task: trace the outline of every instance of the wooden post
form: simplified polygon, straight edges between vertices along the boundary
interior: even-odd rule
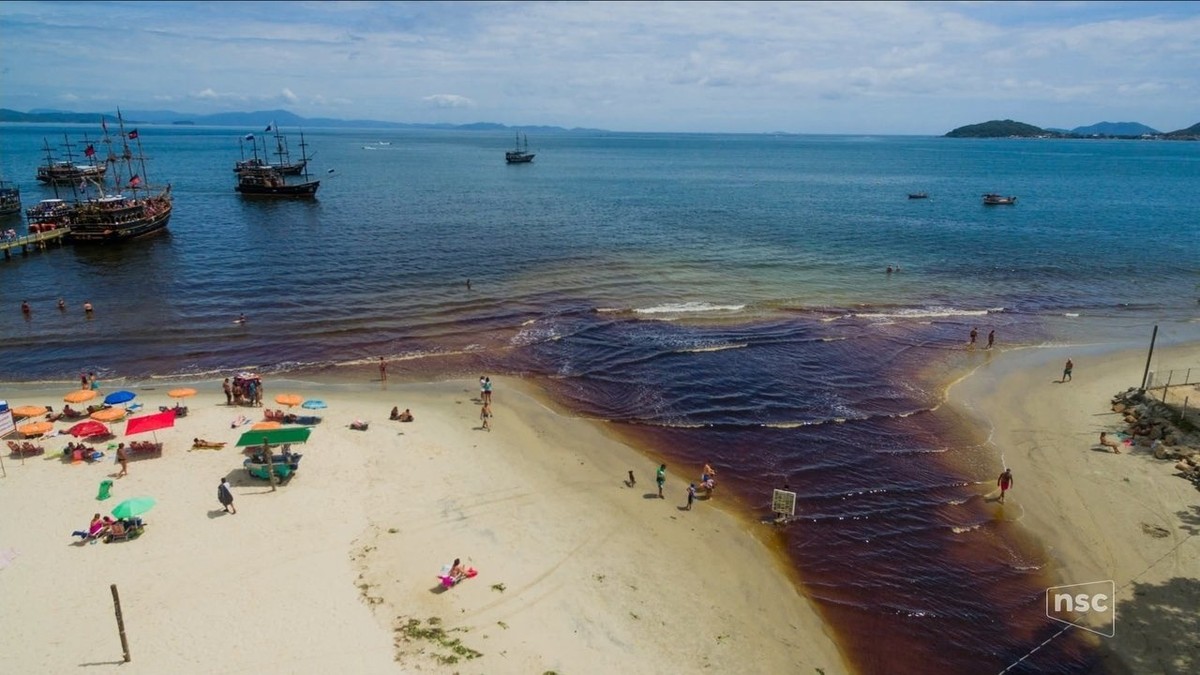
[[[264,438],[264,459],[267,466],[268,480],[272,488],[272,491],[277,491],[276,480],[273,470],[272,453],[271,448],[265,436]]]
[[[1173,370],[1168,372],[1168,377],[1166,382],[1163,386],[1162,397],[1161,401],[1165,404],[1168,391],[1173,374]]]
[[[1140,389],[1140,393],[1144,393],[1146,388],[1147,382],[1146,383],[1153,353],[1155,340],[1157,333],[1157,325],[1155,325],[1153,330],[1146,366],[1144,372],[1142,383]]]
[[[123,657],[125,662],[130,662],[131,660],[123,619],[117,587],[114,583],[110,587],[113,599],[116,619],[123,652]]]

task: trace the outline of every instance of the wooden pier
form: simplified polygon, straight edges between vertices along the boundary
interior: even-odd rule
[[[64,227],[49,231],[33,233],[13,239],[7,238],[0,238],[0,250],[3,254],[5,260],[11,260],[15,250],[23,257],[27,257],[32,251],[46,250],[51,243],[61,248],[69,229]]]

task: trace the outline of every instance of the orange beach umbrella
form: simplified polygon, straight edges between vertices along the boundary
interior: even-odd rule
[[[285,394],[276,395],[275,401],[282,405],[286,405],[290,407],[300,405],[304,399],[300,396],[296,394]]]
[[[45,433],[49,431],[53,428],[53,424],[50,422],[43,421],[24,425],[18,428],[18,431],[26,437],[37,436]]]
[[[15,417],[31,417],[43,414],[47,412],[47,409],[43,406],[34,406],[30,405],[13,408],[12,411]]]
[[[169,391],[167,396],[174,398],[185,398],[196,395],[197,391],[193,388],[178,388]]]
[[[114,408],[108,408],[94,412],[90,416],[92,419],[102,421],[113,421],[121,419],[126,413],[125,409],[112,407]]]
[[[71,403],[81,403],[92,399],[97,396],[97,392],[89,389],[82,389],[73,391],[64,396],[64,401]]]

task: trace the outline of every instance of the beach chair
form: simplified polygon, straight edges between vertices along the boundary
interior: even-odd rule
[[[108,533],[104,538],[104,542],[108,543],[132,540],[140,536],[144,531],[144,525],[141,519],[137,518],[130,523],[119,521],[115,522],[109,529]]]
[[[130,443],[127,449],[128,460],[132,460],[161,457],[163,447],[163,443],[145,442],[141,442],[135,441]]]

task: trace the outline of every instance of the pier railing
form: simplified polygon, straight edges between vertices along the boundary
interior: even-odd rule
[[[20,251],[21,255],[28,255],[31,249],[36,250],[46,249],[47,244],[51,242],[61,244],[68,231],[65,227],[43,232],[37,232],[13,238],[4,237],[0,238],[0,251],[5,259],[11,259],[14,250]]]

